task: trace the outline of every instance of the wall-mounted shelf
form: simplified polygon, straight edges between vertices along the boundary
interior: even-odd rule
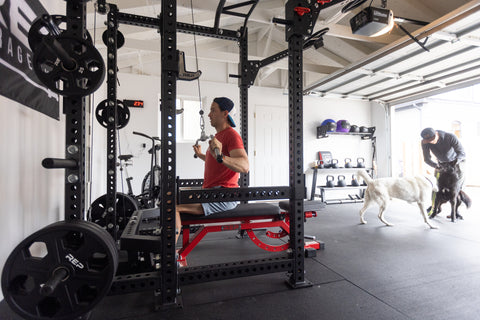
[[[318,126],[317,129],[317,139],[326,138],[330,136],[331,135],[353,135],[360,136],[362,140],[369,140],[373,138],[376,129],[375,127],[371,127],[367,128],[368,132],[335,132],[337,131],[329,132],[327,131],[327,127],[323,126]]]

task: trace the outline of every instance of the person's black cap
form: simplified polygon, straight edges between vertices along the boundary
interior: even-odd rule
[[[434,139],[436,135],[436,131],[432,128],[428,127],[428,128],[423,129],[421,133],[421,137],[426,141],[430,141]]]
[[[233,110],[234,105],[233,101],[226,97],[215,97],[213,101],[218,104],[221,110],[231,112],[232,108]],[[234,127],[236,126],[234,121],[230,114],[229,116],[228,114],[228,120],[231,126]]]

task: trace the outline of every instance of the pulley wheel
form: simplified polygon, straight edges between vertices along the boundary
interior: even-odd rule
[[[109,108],[114,108],[114,106],[109,106],[109,100],[105,99],[97,105],[95,113],[97,121],[101,124],[100,125],[106,128],[112,119],[109,119],[108,112]],[[125,127],[128,123],[130,118],[130,112],[128,106],[125,106],[121,100],[117,100],[117,111],[116,115],[117,121],[117,129],[121,129]]]
[[[119,232],[123,231],[129,220],[134,211],[138,210],[138,204],[136,200],[126,194],[120,193],[116,193],[116,227]],[[91,205],[89,212],[89,220],[93,222],[103,228],[107,228],[107,220],[108,212],[106,206],[106,201],[107,195],[105,194],[96,199]],[[108,230],[113,230],[113,228],[108,228]]]
[[[85,96],[91,94],[101,86],[105,76],[105,67],[103,58],[99,52],[91,42],[62,35],[54,37],[47,34],[42,41],[37,45],[33,55],[33,65],[35,73],[41,82],[47,87],[54,92],[67,97],[74,96]],[[59,53],[54,51],[59,51],[58,47],[70,58],[69,61],[71,65],[67,64],[60,60]],[[58,45],[54,44],[58,42]]]
[[[32,24],[29,30],[28,35],[28,39],[29,45],[33,53],[37,47],[42,41],[46,35],[49,35],[49,31],[45,25],[43,20],[43,16],[38,17]],[[67,17],[63,15],[49,15],[54,25],[63,33],[66,29]],[[85,35],[85,40],[89,43],[93,43],[90,33],[87,31]]]
[[[45,319],[71,320],[86,314],[94,308],[109,291],[118,265],[118,253],[114,240],[106,231],[93,223],[79,220],[56,222],[34,233],[21,242],[12,252],[8,258],[3,270],[1,282],[2,289],[5,299],[14,312],[26,319],[40,320]]]
[[[119,49],[124,45],[125,41],[125,39],[123,35],[118,29],[116,34],[117,36],[116,42],[117,41],[116,45],[117,49]],[[109,43],[108,34],[108,30],[107,30],[103,32],[102,36],[102,40],[104,44],[108,47]]]

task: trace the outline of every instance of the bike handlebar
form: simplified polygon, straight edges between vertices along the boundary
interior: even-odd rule
[[[153,140],[154,140],[154,137],[151,137],[143,133],[138,132],[134,131],[132,133],[136,135],[139,135],[148,139]]]

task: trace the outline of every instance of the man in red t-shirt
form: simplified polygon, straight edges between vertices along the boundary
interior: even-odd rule
[[[249,170],[249,161],[241,137],[233,128],[235,124],[232,118],[229,114],[233,108],[234,104],[229,98],[223,97],[217,97],[212,102],[208,116],[211,124],[216,130],[215,137],[209,141],[209,147],[207,152],[203,155],[200,145],[194,145],[193,148],[197,157],[205,161],[204,179],[203,188],[234,188],[238,187],[239,173],[247,173]],[[185,213],[199,215],[208,215],[233,209],[237,206],[237,202],[214,202],[211,203],[180,204],[176,206],[176,240],[178,239],[181,226],[180,213]],[[220,150],[223,159],[222,163],[217,162],[215,152],[216,147]]]

